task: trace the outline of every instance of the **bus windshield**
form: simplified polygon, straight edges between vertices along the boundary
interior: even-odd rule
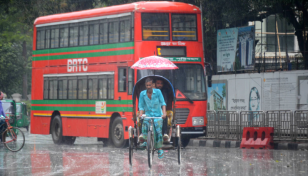
[[[13,113],[13,107],[11,103],[9,102],[2,102],[2,105],[4,113]]]
[[[138,80],[143,77],[153,75],[160,75],[168,79],[173,84],[174,88],[179,90],[182,93],[188,98],[192,100],[206,100],[205,82],[203,69],[201,65],[197,64],[176,64],[179,68],[179,69],[171,71],[172,70],[138,70],[137,77]],[[180,100],[186,100],[184,99],[177,99]]]

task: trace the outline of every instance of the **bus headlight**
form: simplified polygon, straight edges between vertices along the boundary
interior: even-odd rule
[[[204,117],[192,117],[192,122],[193,126],[205,125],[204,124]]]

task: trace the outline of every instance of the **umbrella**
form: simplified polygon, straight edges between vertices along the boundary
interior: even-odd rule
[[[178,69],[178,68],[174,63],[167,59],[162,57],[156,56],[155,55],[153,56],[146,57],[141,59],[135,63],[134,64],[131,68],[134,69],[145,70],[143,69],[158,70],[169,70]]]

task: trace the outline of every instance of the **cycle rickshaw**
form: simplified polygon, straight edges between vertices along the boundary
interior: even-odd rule
[[[133,102],[133,115],[134,127],[130,126],[128,130],[129,130],[129,162],[132,166],[133,151],[139,149],[146,149],[148,157],[148,164],[151,169],[154,152],[156,150],[154,147],[154,131],[153,117],[144,117],[146,118],[150,118],[150,125],[148,129],[147,145],[146,148],[140,146],[140,142],[138,138],[141,132],[142,123],[142,119],[138,117],[137,113],[138,109],[138,103],[140,92],[146,89],[145,86],[145,78],[151,77],[154,81],[158,78],[164,81],[164,86],[166,86],[170,92],[170,96],[169,96],[172,101],[173,102],[169,101],[168,104],[171,103],[171,110],[167,114],[168,122],[168,126],[167,130],[171,139],[169,143],[167,144],[164,143],[162,149],[165,150],[172,149],[177,150],[178,160],[178,164],[182,163],[181,162],[181,130],[180,126],[177,126],[174,119],[175,111],[175,92],[173,86],[169,80],[162,76],[156,75],[152,76],[147,76],[142,78],[138,80],[133,89],[133,96],[132,94]]]

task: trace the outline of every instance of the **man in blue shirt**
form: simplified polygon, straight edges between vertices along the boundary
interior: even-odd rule
[[[153,79],[148,77],[145,81],[146,90],[145,90],[140,93],[139,100],[139,105],[140,117],[145,113],[147,117],[161,117],[164,119],[154,119],[154,139],[155,143],[154,147],[159,149],[158,152],[158,156],[159,158],[163,158],[163,150],[161,150],[162,145],[163,141],[162,136],[162,127],[163,121],[166,117],[166,104],[164,100],[164,98],[160,90],[158,89],[153,89],[152,87]],[[148,131],[149,123],[149,119],[144,119],[143,123],[142,124],[142,133],[141,138],[145,139],[146,141]],[[146,146],[146,142],[140,145],[142,146]]]

